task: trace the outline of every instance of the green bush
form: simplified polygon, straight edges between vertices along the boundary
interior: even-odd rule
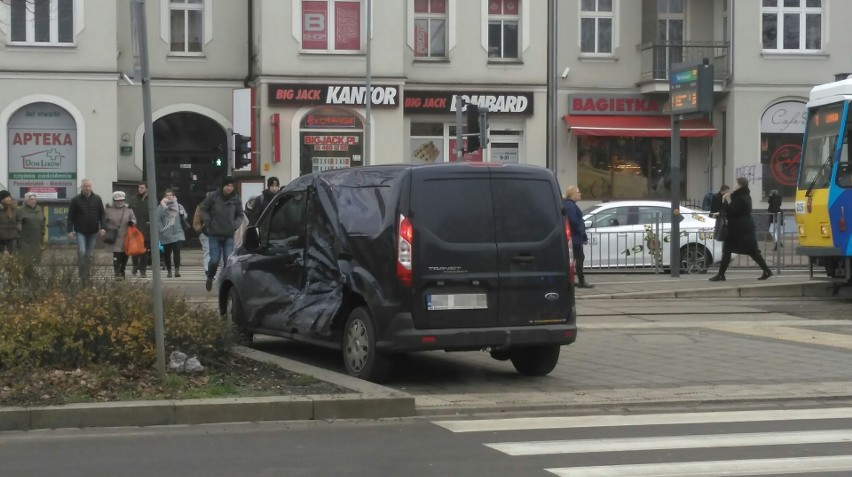
[[[67,369],[105,364],[145,367],[153,366],[156,356],[152,289],[148,283],[129,281],[114,281],[97,268],[91,281],[81,282],[77,277],[76,266],[72,259],[53,260],[36,267],[27,267],[12,256],[0,256],[0,369],[48,367]],[[234,337],[233,329],[215,310],[198,305],[193,307],[181,296],[166,294],[163,302],[166,353],[176,349],[205,361],[218,359],[228,353]]]

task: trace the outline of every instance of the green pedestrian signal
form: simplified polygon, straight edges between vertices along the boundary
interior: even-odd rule
[[[222,158],[221,157],[217,157],[213,159],[213,165],[216,167],[222,167],[224,166],[224,162]]]

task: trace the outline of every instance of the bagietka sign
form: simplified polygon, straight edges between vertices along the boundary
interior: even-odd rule
[[[363,106],[367,104],[367,88],[362,85],[327,85],[305,84],[269,84],[269,104],[275,106],[327,105],[332,106]],[[394,85],[372,85],[370,94],[371,106],[391,108],[398,107],[400,100],[399,87]]]
[[[570,115],[662,115],[664,101],[644,95],[609,95],[587,94],[568,95],[568,110]]]
[[[445,92],[405,90],[403,104],[405,113],[420,114],[430,114],[455,113],[456,109],[453,98],[458,94],[465,103],[488,108],[489,113],[505,113],[533,115],[533,97],[532,93],[516,92]]]

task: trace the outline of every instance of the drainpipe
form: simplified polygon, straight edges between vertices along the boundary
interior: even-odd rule
[[[248,33],[247,58],[248,62],[247,67],[247,73],[243,83],[245,88],[251,88],[250,83],[254,77],[253,64],[254,51],[253,48],[253,35],[254,31],[253,24],[254,0],[249,0],[248,5],[248,22],[247,29]]]

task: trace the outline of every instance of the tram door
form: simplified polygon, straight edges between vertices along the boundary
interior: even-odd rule
[[[187,211],[190,223],[197,206],[204,198],[208,190],[218,189],[228,170],[228,149],[226,132],[221,126],[206,116],[189,112],[180,112],[165,116],[154,122],[156,184],[158,200],[163,198],[165,189],[169,188],[173,190],[179,202]],[[199,244],[197,235],[191,230],[187,235],[187,245],[195,246]],[[142,170],[147,178],[147,165]]]

